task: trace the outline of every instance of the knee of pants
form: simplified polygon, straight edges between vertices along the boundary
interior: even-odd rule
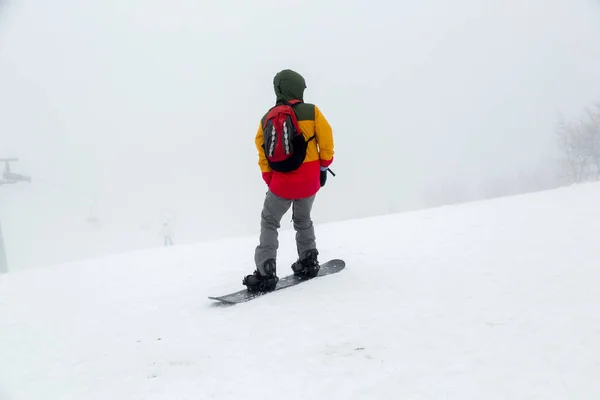
[[[300,219],[294,218],[293,221],[294,227],[296,227],[298,229],[307,229],[311,227],[312,227],[313,224],[311,219]]]
[[[271,215],[263,213],[261,219],[261,223],[266,226],[270,227],[277,228],[280,226],[280,222],[276,218]]]

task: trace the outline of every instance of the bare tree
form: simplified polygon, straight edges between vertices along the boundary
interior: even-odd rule
[[[586,110],[587,118],[584,125],[584,130],[588,140],[588,155],[591,163],[595,169],[595,179],[600,181],[600,104],[597,104],[593,110]]]
[[[555,133],[559,147],[562,153],[561,163],[562,165],[562,178],[564,178],[570,183],[579,182],[578,164],[576,158],[576,149],[574,143],[574,126],[562,116],[560,115],[557,129]]]
[[[570,122],[560,117],[556,134],[557,140],[562,153],[563,176],[570,183],[577,183],[592,180],[600,180],[600,105],[598,105],[592,110],[586,109],[583,116],[579,118],[574,122]]]

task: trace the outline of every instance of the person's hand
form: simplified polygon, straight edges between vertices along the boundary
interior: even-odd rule
[[[327,168],[325,168],[321,167],[320,176],[320,186],[322,187],[326,184],[327,178]]]

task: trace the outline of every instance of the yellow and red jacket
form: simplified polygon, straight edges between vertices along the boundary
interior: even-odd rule
[[[263,127],[266,114],[261,120],[255,139],[255,143],[259,157],[258,164],[264,180],[273,194],[286,199],[299,199],[309,197],[317,193],[320,188],[320,172],[330,166],[333,161],[334,151],[334,143],[332,129],[329,123],[320,110],[316,105],[302,102],[294,107],[300,130],[307,141],[314,135],[315,139],[308,142],[305,160],[299,168],[293,171],[284,173],[271,170],[263,149],[264,137]],[[303,78],[296,72],[289,70],[283,70],[274,77],[274,88],[278,100],[303,100],[303,91],[306,86]]]

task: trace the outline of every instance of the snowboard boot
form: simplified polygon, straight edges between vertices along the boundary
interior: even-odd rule
[[[255,292],[266,292],[274,290],[279,279],[276,274],[276,263],[274,259],[270,259],[256,269],[254,273],[245,277],[244,278],[242,283],[247,287],[248,291]]]
[[[304,252],[301,256],[291,267],[294,273],[294,275],[303,278],[308,279],[316,277],[319,271],[320,267],[317,257],[319,253],[316,249],[312,249]]]

